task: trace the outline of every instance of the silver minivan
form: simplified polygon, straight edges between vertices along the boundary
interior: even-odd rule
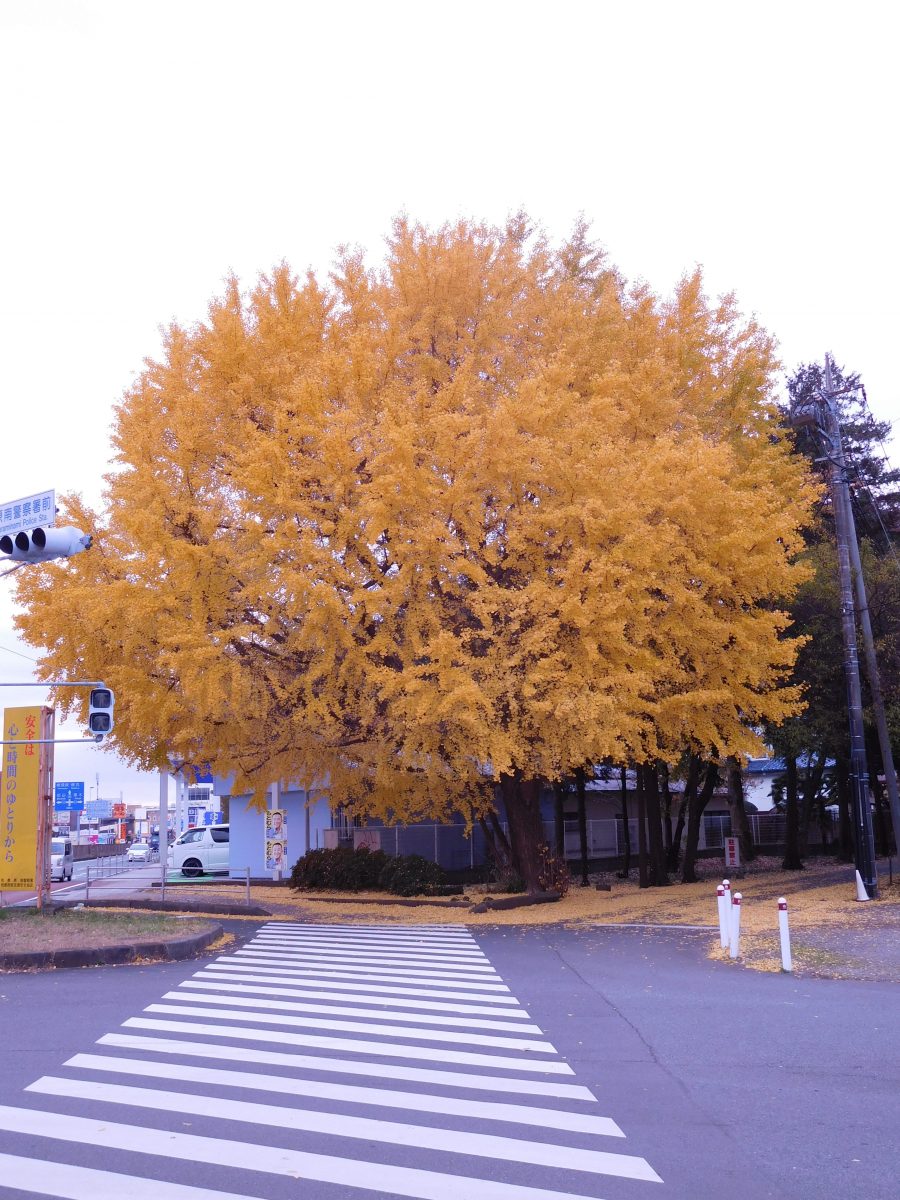
[[[195,877],[205,873],[229,873],[229,824],[221,824],[190,828],[179,836],[170,848],[168,854],[168,865],[188,877]]]
[[[51,844],[51,880],[72,880],[74,864],[74,857],[71,840],[67,838],[53,838]]]

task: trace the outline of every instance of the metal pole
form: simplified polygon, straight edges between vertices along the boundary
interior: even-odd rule
[[[280,781],[275,781],[270,786],[268,797],[268,808],[270,811],[281,807],[280,802]],[[282,878],[282,871],[281,867],[276,867],[271,870],[272,881],[280,881]],[[263,849],[265,854],[266,845],[265,834],[265,824],[264,822],[263,839]]]
[[[870,687],[889,802],[895,842],[900,849],[900,800],[889,732],[887,723],[865,585],[852,507],[848,503],[849,549],[866,664],[866,672]]]
[[[834,396],[831,356],[825,356],[825,405],[826,429],[831,445],[831,490],[835,521],[841,605],[841,617],[850,732],[851,793],[856,834],[856,864],[870,898],[877,896],[877,875],[875,863],[873,828],[868,791],[868,773],[863,730],[863,715],[856,632],[856,619],[849,549],[849,489],[847,484],[842,443]]]
[[[159,842],[161,899],[165,902],[166,894],[168,843],[168,796],[169,776],[167,771],[160,770],[159,777]]]

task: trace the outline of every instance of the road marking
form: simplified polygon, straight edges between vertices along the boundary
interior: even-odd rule
[[[185,1161],[261,1172],[284,1177],[331,1183],[420,1200],[458,1200],[462,1197],[484,1200],[597,1200],[587,1196],[472,1177],[323,1155],[226,1139],[221,1139],[28,1109],[0,1107],[0,1129],[79,1144],[89,1144],[111,1150],[125,1150]]]
[[[609,1118],[561,1110],[498,1102],[489,1102],[370,1087],[331,1083],[318,1079],[306,1079],[201,1067],[102,1055],[77,1054],[65,1062],[66,1067],[133,1075],[159,1079],[183,1080],[198,1085],[202,1083],[357,1104],[520,1124],[602,1136],[625,1137],[618,1125]]]
[[[552,1080],[531,1080],[484,1074],[474,1074],[449,1070],[445,1071],[379,1062],[349,1060],[234,1046],[208,1044],[194,1040],[184,1040],[128,1034],[112,1033],[101,1036],[96,1044],[168,1054],[205,1058],[217,1061],[249,1063],[285,1067],[294,1070],[304,1069],[332,1074],[349,1074],[377,1080],[390,1079],[458,1089],[498,1092],[521,1095],[553,1097],[563,1099],[596,1103],[596,1098],[589,1089],[581,1085],[560,1083]],[[170,1024],[165,1022],[146,1022],[152,1026]],[[191,1024],[188,1028],[193,1032],[197,1028]],[[266,1040],[274,1040],[267,1033]]]
[[[476,943],[474,937],[466,927],[455,924],[431,925],[376,924],[376,925],[360,923],[346,924],[279,921],[269,921],[262,928],[298,930],[304,932],[319,931],[333,935],[345,931],[354,935],[365,934],[375,937],[391,937],[403,935],[430,940],[440,940],[448,938]]]
[[[382,979],[393,982],[403,981],[429,983],[438,982],[472,989],[510,992],[508,988],[497,975],[488,980],[482,975],[471,976],[462,972],[449,973],[418,968],[396,968],[362,964],[323,964],[311,965],[301,960],[291,959],[269,952],[239,950],[234,955],[220,956],[219,961],[238,963],[242,966],[255,965],[274,967],[309,975],[366,979]]]
[[[295,1033],[287,1030],[268,1031],[248,1026],[211,1025],[201,1022],[185,1022],[152,1018],[134,1017],[123,1022],[123,1026],[243,1040],[276,1042],[286,1045],[295,1045],[335,1052],[346,1052],[435,1062],[454,1063],[496,1070],[511,1070],[529,1073],[574,1075],[572,1068],[562,1061],[506,1057],[475,1052],[446,1050],[438,1047],[411,1047],[392,1043]],[[186,1007],[182,1012],[193,1016],[209,1015],[219,1018],[223,1015],[215,1010],[206,1014]],[[246,1020],[251,1014],[241,1013],[234,1016]]]
[[[219,977],[270,983],[290,983],[307,988],[323,989],[338,988],[344,993],[353,992],[367,993],[375,990],[371,984],[349,982],[339,979],[335,980],[308,978],[304,971],[294,972],[280,968],[254,967],[238,964],[244,972],[252,970],[253,974],[237,973],[237,966],[216,961],[207,964],[202,972],[196,972],[197,976],[211,972],[218,973]],[[378,995],[382,995],[476,1001],[483,1004],[513,1006],[518,1007],[520,1002],[511,995],[472,994],[472,992],[423,987],[386,986],[382,984],[377,989]]]
[[[475,942],[428,942],[421,939],[405,938],[378,939],[370,937],[360,937],[353,935],[326,935],[314,933],[285,932],[261,929],[254,936],[269,939],[275,939],[325,947],[339,945],[360,949],[407,950],[417,951],[428,950],[436,954],[484,954]]]
[[[291,995],[291,989],[275,989],[191,979],[182,982],[178,989],[195,989],[200,995],[184,994],[181,990],[164,993],[163,1000],[196,1000],[216,1004],[226,1003],[281,1011],[367,1018],[389,1021],[404,1020],[417,1025],[438,1026],[466,1029],[482,1029],[543,1034],[539,1026],[519,1020],[503,1020],[424,1013],[414,1004],[414,1012],[401,1011],[393,1012],[388,1009],[355,1007],[325,1003],[305,1003],[298,1001],[267,999],[269,995]],[[461,1006],[432,1006],[423,1007],[436,1007],[458,1012],[466,1010]],[[225,997],[215,994],[219,992],[228,993]],[[264,995],[245,995],[258,992]]]
[[[478,943],[472,936],[452,937],[445,935],[430,937],[419,934],[386,931],[381,933],[361,932],[353,927],[333,927],[328,931],[305,926],[288,926],[282,923],[267,923],[258,927],[257,932],[263,935],[327,940],[344,939],[362,942],[385,944],[408,944],[455,948],[482,951]]]
[[[449,971],[463,971],[474,974],[495,974],[494,968],[486,960],[454,956],[445,960],[425,952],[419,954],[391,951],[382,954],[376,951],[335,950],[327,949],[293,949],[282,946],[263,945],[256,941],[248,944],[247,949],[257,949],[287,957],[292,960],[299,958],[309,961],[375,962],[404,967],[422,965],[434,970]]]
[[[312,955],[295,951],[278,950],[267,948],[255,948],[251,945],[234,952],[241,957],[264,957],[285,964],[335,966],[375,969],[389,968],[420,973],[424,971],[433,976],[467,977],[476,979],[490,977],[499,978],[492,967],[466,964],[440,964],[427,957],[420,960],[409,960],[392,956],[371,955],[355,956],[338,953],[318,954]]]
[[[488,1134],[433,1127],[215,1097],[50,1076],[43,1076],[25,1089],[29,1093],[123,1105],[217,1119],[237,1121],[279,1129],[307,1132],[491,1159],[638,1180],[662,1182],[644,1158],[607,1151],[590,1150]]]
[[[295,947],[305,949],[331,949],[336,948],[368,953],[372,953],[372,944],[355,939],[347,938],[336,938],[326,939],[289,935],[279,935],[261,932],[254,937],[254,942]],[[420,942],[378,943],[377,948],[388,952],[447,959],[459,959],[487,961],[486,957],[480,949],[449,948],[441,946],[429,946]]]
[[[46,1197],[58,1197],[62,1200],[256,1200],[246,1194],[240,1194],[128,1175],[42,1159],[38,1160],[0,1153],[0,1175],[5,1189],[32,1193]]]
[[[181,1004],[150,1004],[143,1011],[190,1015],[194,1013],[219,1019],[253,1020],[265,1024],[287,1025],[300,1028],[329,1030],[422,1041],[432,1041],[500,1048],[505,1050],[556,1054],[556,1048],[549,1042],[529,1039],[462,1032],[455,1032],[404,1025],[390,1024],[380,1025],[359,1021],[344,1021],[259,1011],[252,1001],[236,997],[193,996],[167,992],[163,999],[179,999]],[[236,1007],[219,1009],[200,1005],[231,1005]],[[198,1004],[196,1009],[189,1006],[189,1001]],[[283,1002],[271,1001],[268,1006]],[[248,1014],[246,1007],[254,1010]]]
[[[307,986],[275,986],[279,981],[251,974],[231,973],[215,973],[204,971],[195,973],[196,983],[186,981],[179,986],[200,987],[238,992],[363,1004],[367,1003],[418,1011],[503,1016],[523,1020],[528,1019],[528,1014],[524,1009],[500,1010],[485,1003],[474,1004],[443,1002],[421,998],[410,999],[394,995],[395,989],[361,989],[355,994],[349,991],[318,991]],[[433,995],[455,995],[437,991]]]

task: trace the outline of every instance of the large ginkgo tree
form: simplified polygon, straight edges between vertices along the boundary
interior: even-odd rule
[[[19,572],[20,629],[42,652],[44,677],[102,677],[117,693],[115,748],[135,764],[212,763],[258,797],[273,779],[321,783],[336,803],[390,820],[482,814],[502,796],[517,864],[531,887],[539,877],[539,785],[599,759],[649,761],[690,747],[725,756],[752,748],[751,726],[795,712],[798,695],[785,685],[796,653],[780,608],[803,576],[795,561],[812,494],[804,466],[779,433],[772,398],[775,363],[771,338],[739,316],[732,299],[709,303],[698,276],[686,277],[668,301],[624,284],[578,227],[567,244],[554,249],[518,216],[501,229],[467,222],[432,230],[398,219],[379,268],[348,252],[325,281],[280,267],[245,295],[233,280],[196,327],[169,327],[160,361],[150,361],[115,410],[115,465],[100,513],[68,497],[66,518],[94,534],[94,547],[74,560]]]

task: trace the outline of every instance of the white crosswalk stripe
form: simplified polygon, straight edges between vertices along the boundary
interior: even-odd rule
[[[514,1019],[514,1024],[503,1027],[514,1028],[516,1019],[520,1022],[528,1019],[528,1014],[520,1009],[505,1011],[489,1005],[431,1001],[422,996],[414,1000],[377,994],[368,989],[362,995],[346,991],[317,991],[304,987],[275,986],[278,982],[251,974],[198,972],[194,980],[185,982],[182,986],[239,993],[248,993],[360,1004],[380,1004],[386,1007],[408,1009],[424,1012],[439,1012],[463,1014],[478,1014]],[[452,996],[453,993],[437,992],[436,995]]]
[[[97,1041],[95,1051],[73,1054],[56,1072],[32,1081],[24,1091],[22,1107],[0,1105],[0,1190],[83,1200],[275,1200],[279,1178],[298,1179],[308,1200],[335,1186],[374,1197],[410,1197],[416,1200],[599,1200],[617,1179],[637,1198],[645,1185],[663,1182],[644,1157],[622,1151],[626,1135],[612,1117],[599,1112],[595,1095],[571,1079],[573,1073],[496,972],[469,932],[454,926],[351,926],[271,922],[244,947],[209,963]]]

